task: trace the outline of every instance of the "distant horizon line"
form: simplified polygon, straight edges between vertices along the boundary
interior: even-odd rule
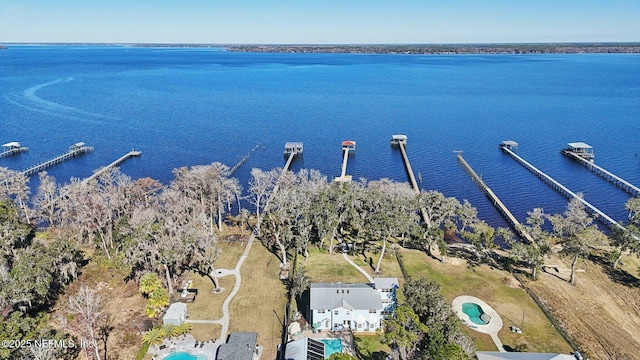
[[[105,45],[172,45],[195,46],[203,47],[206,46],[309,46],[502,46],[525,45],[529,46],[536,45],[580,45],[584,46],[605,45],[623,45],[636,46],[640,45],[640,41],[571,41],[549,42],[445,42],[423,43],[250,43],[232,42],[226,43],[204,42],[101,42],[79,41],[10,41],[6,42],[0,41],[0,45]]]

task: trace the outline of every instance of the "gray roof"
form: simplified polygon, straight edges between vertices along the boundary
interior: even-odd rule
[[[393,289],[398,287],[399,283],[397,278],[375,278],[374,281],[376,290],[377,289]]]
[[[310,309],[334,309],[342,307],[349,309],[382,309],[382,302],[380,293],[369,284],[355,284],[333,283],[313,283],[310,287]]]
[[[518,144],[516,141],[510,140],[504,140],[506,141],[502,141],[501,145],[510,146],[516,146],[517,148]]]
[[[575,357],[571,355],[552,353],[535,353],[513,352],[476,352],[476,356],[478,360],[575,360]]]
[[[166,312],[163,318],[164,319],[178,319],[187,311],[187,307],[185,303],[172,303]]]
[[[235,332],[230,334],[227,343],[221,345],[218,349],[216,360],[252,360],[257,341],[257,332]]]
[[[568,143],[568,145],[570,148],[577,149],[592,149],[592,146],[589,145],[583,142],[570,142],[572,143]]]

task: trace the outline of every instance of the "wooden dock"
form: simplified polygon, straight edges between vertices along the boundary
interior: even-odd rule
[[[285,146],[285,153],[288,154],[288,158],[274,187],[272,193],[267,200],[263,209],[263,213],[265,213],[269,210],[269,206],[270,202],[273,197],[277,193],[281,181],[286,172],[288,171],[293,160],[296,155],[302,155],[302,148],[300,147],[299,151],[291,151],[287,152],[287,145],[292,143],[288,143]],[[257,224],[258,230],[261,224]],[[302,143],[299,144],[302,145]]]
[[[640,188],[619,177],[612,173],[597,165],[593,161],[589,161],[589,160],[566,149],[562,150],[562,154],[578,162],[596,174],[600,176],[611,183],[615,186],[631,195],[635,197],[640,196]]]
[[[400,149],[407,174],[409,178],[412,187],[418,196],[421,192],[417,183],[409,160],[406,151],[405,147],[407,142],[407,137],[404,135],[393,135],[391,143],[392,146],[396,146]],[[425,208],[423,206],[420,211],[423,221],[427,222],[428,215]]]
[[[259,145],[255,145],[245,156],[241,158],[239,162],[234,165],[229,171],[229,173],[230,175],[234,173],[239,167],[247,161],[252,153],[256,151],[259,147]]]
[[[28,151],[28,147],[20,146],[22,145],[18,142],[10,142],[3,145],[2,144],[3,150],[0,154],[0,158],[11,156],[18,154],[22,152]]]
[[[21,172],[24,175],[28,177],[34,174],[38,173],[47,168],[61,162],[88,152],[92,151],[94,147],[88,146],[82,142],[80,142],[73,145],[69,148],[69,151],[52,159],[33,166]]]
[[[115,167],[119,165],[123,162],[132,157],[136,157],[141,155],[141,151],[136,151],[132,149],[131,151],[127,153],[108,165],[99,169],[99,170],[95,171],[94,174],[86,178],[81,182],[87,183],[95,179],[109,169]]]
[[[346,171],[348,160],[348,158],[351,153],[355,153],[356,142],[351,140],[347,140],[342,142],[343,161],[342,164],[341,173],[340,177],[335,178],[334,181],[345,182],[350,182],[352,179],[351,175],[346,175]]]
[[[478,185],[495,207],[501,214],[505,220],[509,223],[513,230],[523,239],[532,244],[536,244],[534,240],[521,224],[504,204],[490,188],[486,184],[482,179],[465,160],[460,152],[457,152],[457,158],[461,164],[470,175],[474,182]]]
[[[569,199],[576,198],[584,204],[589,211],[599,216],[599,218],[609,224],[620,228],[624,230],[623,226],[603,212],[582,198],[548,175],[523,159],[512,151],[513,145],[517,146],[517,143],[513,142],[503,142],[500,146],[501,150],[522,165],[528,170],[561,194]]]
[[[406,171],[409,177],[410,182],[412,187],[417,194],[420,194],[420,189],[416,181],[410,162],[407,155],[405,147],[406,145],[406,138],[405,141],[397,144],[401,152]]]

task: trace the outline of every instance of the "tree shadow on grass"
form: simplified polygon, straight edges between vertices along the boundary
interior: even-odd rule
[[[370,348],[369,343],[363,339],[358,337],[355,337],[354,345],[355,349],[356,356],[358,359],[369,360],[386,360],[388,355],[386,352],[379,350],[375,350]]]
[[[608,276],[612,281],[622,285],[634,288],[640,288],[640,279],[626,271],[618,269],[614,269],[610,262],[605,258],[601,256],[595,255],[591,255],[587,258],[596,264],[600,265],[602,269]]]

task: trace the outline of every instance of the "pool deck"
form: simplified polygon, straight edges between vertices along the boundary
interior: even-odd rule
[[[196,340],[189,334],[175,338],[165,339],[163,344],[166,348],[160,349],[160,346],[154,345],[150,346],[147,354],[153,354],[153,359],[161,360],[173,353],[180,352],[186,352],[192,355],[202,355],[206,356],[208,360],[214,360],[216,357],[217,349],[220,344],[219,340],[215,342],[210,341],[205,343],[201,348],[199,344],[196,348],[195,346]]]
[[[480,299],[472,296],[464,295],[455,298],[452,302],[452,309],[462,321],[465,325],[474,330],[483,333],[489,334],[500,352],[506,352],[502,343],[497,334],[503,326],[503,322],[498,313],[490,306]],[[471,321],[468,315],[462,312],[462,304],[467,302],[476,304],[481,307],[483,312],[490,316],[490,321],[485,325],[476,324]]]
[[[322,331],[318,333],[314,333],[309,330],[302,331],[302,336],[314,339],[338,339],[342,340],[343,348],[342,352],[355,356],[354,338],[351,332],[347,331]]]

